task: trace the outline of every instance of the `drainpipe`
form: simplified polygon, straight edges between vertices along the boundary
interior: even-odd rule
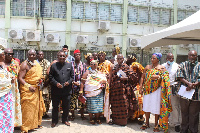
[[[68,49],[70,53],[71,43],[71,9],[72,5],[71,0],[67,0],[67,5],[66,20],[66,31],[65,35],[66,33],[65,38],[65,44],[68,45]]]
[[[11,24],[10,20],[10,15],[11,17],[10,13],[11,15],[10,10],[11,1],[10,0],[6,0],[5,5],[5,39],[8,39],[8,28],[9,30],[11,26],[10,22]],[[11,47],[9,43],[7,47]]]
[[[122,47],[122,53],[124,57],[126,57],[127,43],[127,25],[128,27],[127,23],[128,21],[126,20],[128,20],[127,16],[128,12],[128,0],[124,0],[123,7],[123,21],[122,34],[122,38],[123,36],[122,40],[123,38]]]
[[[177,16],[178,12],[177,7],[177,0],[173,0],[174,16],[174,24],[178,23],[177,22]],[[177,57],[177,45],[173,45],[173,51],[172,52],[174,56],[174,60],[176,63]]]

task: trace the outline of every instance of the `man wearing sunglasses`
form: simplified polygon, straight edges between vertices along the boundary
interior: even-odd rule
[[[49,74],[49,79],[51,84],[51,88],[52,106],[53,106],[52,113],[52,122],[51,126],[52,128],[55,127],[58,122],[58,108],[60,101],[61,99],[62,101],[62,106],[63,110],[62,119],[62,123],[68,126],[70,126],[70,122],[69,124],[68,119],[70,104],[70,98],[72,91],[72,82],[74,78],[74,72],[71,63],[65,62],[66,56],[67,55],[63,52],[65,51],[59,51],[57,55],[58,55],[58,62],[55,63],[51,66]]]
[[[5,56],[5,66],[10,73],[14,75],[12,76],[15,77],[14,82],[16,82],[12,84],[14,89],[12,89],[14,105],[13,103],[14,110],[15,108],[14,115],[14,125],[17,126],[21,126],[22,124],[22,117],[20,101],[20,95],[18,87],[18,81],[17,81],[20,65],[19,67],[19,62],[14,59],[13,57],[14,53],[13,54],[13,49],[9,48],[7,48],[4,50]]]

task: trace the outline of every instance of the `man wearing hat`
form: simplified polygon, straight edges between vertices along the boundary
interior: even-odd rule
[[[79,51],[78,49],[74,51],[74,55],[75,61],[72,61],[72,67],[74,71],[74,80],[72,84],[72,93],[71,98],[70,109],[72,114],[70,118],[71,122],[72,121],[76,118],[75,117],[74,111],[75,109],[80,108],[81,118],[84,120],[85,119],[84,114],[84,106],[79,100],[78,102],[79,91],[80,93],[80,88],[81,78],[83,74],[86,71],[87,67],[86,69],[86,64],[82,62],[81,63],[81,58],[80,49]],[[77,106],[77,101],[78,103],[78,107]]]

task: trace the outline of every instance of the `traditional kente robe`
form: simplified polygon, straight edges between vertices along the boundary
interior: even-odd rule
[[[27,83],[36,88],[35,92],[31,92],[28,88],[21,84],[20,87],[21,98],[22,116],[22,123],[21,130],[24,131],[28,132],[28,130],[38,128],[38,125],[41,125],[43,113],[46,112],[46,111],[42,95],[42,91],[39,90],[39,86],[38,85],[39,81],[42,77],[42,69],[38,62],[36,61],[34,61],[35,65],[31,67],[31,68],[26,74],[24,79],[26,83]]]
[[[159,123],[161,127],[162,127],[165,132],[168,132],[168,120],[169,114],[172,110],[171,102],[170,98],[171,94],[170,83],[169,78],[169,74],[167,71],[163,72],[162,70],[155,68],[154,69],[150,69],[146,71],[144,82],[144,95],[152,94],[158,90],[161,86],[161,95],[160,110],[160,114]],[[152,80],[151,77],[153,75],[160,75],[161,78],[158,80]],[[150,103],[148,104],[152,104],[154,103]],[[143,104],[145,104],[144,102]]]
[[[19,62],[13,59],[12,58],[11,63],[8,67],[7,65],[7,69],[12,75],[13,73],[13,77],[14,75],[16,79],[15,81],[16,82],[12,84],[13,101],[14,117],[14,126],[17,127],[22,125],[22,115],[21,108],[20,99],[20,95],[19,91],[17,77],[18,79],[18,74],[20,66],[19,67]]]

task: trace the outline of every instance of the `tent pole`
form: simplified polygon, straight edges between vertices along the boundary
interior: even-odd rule
[[[178,23],[177,22],[177,15],[178,17],[177,13],[178,15],[177,4],[177,0],[173,0],[173,4],[174,14],[174,24]],[[174,56],[174,60],[176,63],[177,59],[177,45],[173,45],[173,51],[172,52]]]

